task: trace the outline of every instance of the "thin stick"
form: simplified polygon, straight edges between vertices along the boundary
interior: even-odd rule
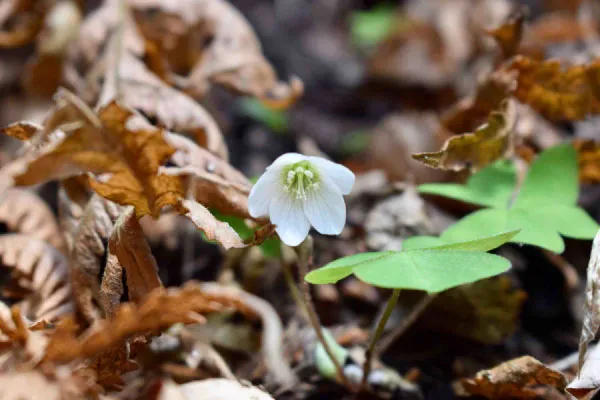
[[[383,313],[380,318],[375,330],[372,335],[370,343],[365,355],[365,360],[363,366],[363,375],[361,384],[361,388],[365,388],[369,374],[370,374],[375,347],[379,339],[383,333],[387,322],[396,305],[400,293],[400,289],[394,289],[387,303]]]
[[[409,315],[402,319],[398,325],[387,335],[380,341],[375,350],[375,355],[377,357],[385,352],[397,339],[403,335],[406,331],[418,318],[427,307],[437,296],[437,294],[428,294],[418,302],[411,311]]]
[[[285,278],[295,301],[302,311],[315,332],[318,340],[323,347],[326,353],[334,365],[337,373],[338,380],[346,387],[350,389],[353,387],[344,375],[342,366],[341,366],[324,336],[322,327],[313,304],[308,283],[304,280],[304,276],[308,273],[309,265],[312,261],[312,252],[313,246],[312,237],[308,236],[306,240],[295,249],[298,255],[298,264],[302,293],[298,289],[288,263],[283,262],[283,269]]]

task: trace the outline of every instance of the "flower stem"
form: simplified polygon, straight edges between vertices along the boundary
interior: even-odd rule
[[[311,236],[308,236],[306,240],[295,249],[298,256],[298,264],[302,293],[298,289],[288,263],[283,262],[283,270],[285,278],[294,299],[297,304],[314,330],[318,340],[335,367],[339,382],[351,390],[352,386],[343,373],[343,369],[325,338],[321,324],[313,304],[308,283],[304,280],[304,276],[309,272],[309,266],[312,261],[313,242]]]
[[[397,326],[387,335],[381,339],[374,351],[374,355],[378,356],[386,351],[391,344],[393,343],[407,331],[409,327],[413,324],[428,306],[438,295],[434,293],[430,294],[428,293],[417,303],[411,311],[410,314],[403,318]]]
[[[365,355],[365,360],[363,366],[363,373],[361,387],[365,389],[369,373],[370,374],[374,352],[376,345],[383,333],[387,322],[392,312],[396,305],[400,293],[400,289],[394,289],[379,320],[374,332],[372,334],[370,343]]]

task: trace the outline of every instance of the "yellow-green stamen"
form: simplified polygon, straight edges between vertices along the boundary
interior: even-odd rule
[[[302,200],[306,200],[310,192],[318,189],[320,182],[319,175],[314,167],[307,161],[302,161],[283,168],[283,178],[284,190],[289,193],[297,199]]]

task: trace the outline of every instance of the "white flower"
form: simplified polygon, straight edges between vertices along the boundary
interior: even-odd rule
[[[269,216],[272,223],[276,225],[276,231],[283,242],[290,246],[298,246],[307,236],[311,225],[322,234],[335,235],[340,234],[345,224],[346,210],[343,195],[349,194],[354,183],[355,176],[348,168],[325,159],[317,157],[306,156],[296,153],[287,153],[276,159],[266,170],[251,190],[248,203],[250,215],[255,218]]]

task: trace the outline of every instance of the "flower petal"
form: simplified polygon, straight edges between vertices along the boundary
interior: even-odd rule
[[[329,177],[332,182],[337,186],[342,194],[345,195],[350,193],[355,181],[355,175],[351,170],[344,166],[323,158],[317,157],[308,157],[308,161],[317,167],[321,173]]]
[[[309,157],[298,153],[287,153],[278,157],[267,169],[267,170],[285,167],[285,166],[299,162],[304,161],[309,159]]]
[[[296,199],[281,189],[278,194],[272,199],[269,209],[270,219],[272,223],[276,225],[276,231],[283,242],[289,246],[297,246],[306,238],[310,229],[310,224],[304,213],[301,200]]]
[[[305,213],[312,226],[321,234],[335,235],[340,234],[345,224],[346,216],[346,208],[343,196],[338,187],[333,181],[326,176],[323,176],[318,190],[311,191],[303,204]]]
[[[258,180],[252,188],[248,198],[248,208],[250,215],[254,218],[263,217],[269,215],[269,206],[272,200],[278,193],[282,186],[281,175],[281,168],[268,169]]]

